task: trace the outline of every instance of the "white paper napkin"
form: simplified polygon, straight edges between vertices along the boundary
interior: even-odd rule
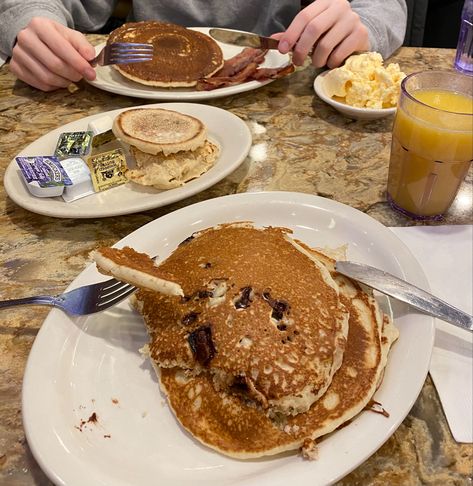
[[[420,263],[427,277],[433,294],[464,311],[472,314],[473,289],[472,285],[473,225],[459,225],[457,226],[428,226],[391,229],[409,248]],[[436,334],[430,369],[430,373],[439,395],[452,434],[457,442],[473,443],[473,334],[436,318]]]
[[[5,60],[9,57],[7,55],[2,53],[1,51],[0,53],[0,67],[7,61]]]

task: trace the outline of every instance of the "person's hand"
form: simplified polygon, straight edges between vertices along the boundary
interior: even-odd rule
[[[95,72],[88,62],[95,57],[95,51],[93,47],[86,39],[84,35],[47,18],[36,17],[32,19],[26,27],[18,33],[16,45],[14,46],[9,69],[21,80],[32,86],[44,91],[49,91],[66,87],[72,82],[76,82],[83,78],[93,80],[96,76]]]
[[[326,65],[331,68],[340,66],[349,55],[356,51],[369,50],[368,30],[361,21],[359,16],[351,8],[350,3],[346,0],[316,0],[298,13],[284,33],[279,33],[272,36],[280,41],[279,48],[280,52],[284,54],[293,51],[293,62],[297,65],[301,65],[314,47],[312,55],[312,64],[316,67],[321,67]]]

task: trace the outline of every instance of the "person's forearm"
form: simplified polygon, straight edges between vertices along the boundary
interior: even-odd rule
[[[71,15],[64,7],[63,3],[58,0],[37,1],[33,0],[1,0],[0,5],[0,51],[9,56],[11,55],[17,34],[22,29],[35,17],[45,17],[56,21],[64,25],[73,26],[73,21]]]
[[[362,21],[368,29],[371,49],[382,54],[383,58],[387,58],[398,48],[402,45],[405,35],[407,20],[407,8],[405,0],[352,0],[351,5],[352,9],[359,15]]]

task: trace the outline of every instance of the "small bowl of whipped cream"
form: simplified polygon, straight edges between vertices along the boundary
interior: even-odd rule
[[[314,90],[321,99],[349,118],[358,119],[375,119],[385,117],[395,113],[400,91],[400,84],[405,75],[400,69],[398,63],[392,63],[384,67],[382,56],[376,52],[368,52],[350,56],[341,67],[323,72],[314,79]]]

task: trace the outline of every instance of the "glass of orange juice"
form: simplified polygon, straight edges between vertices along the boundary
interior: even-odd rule
[[[394,122],[387,191],[388,199],[392,207],[415,219],[440,219],[451,205],[466,174],[473,158],[473,79],[469,76],[451,71],[425,71],[408,75],[401,84],[401,92]]]

